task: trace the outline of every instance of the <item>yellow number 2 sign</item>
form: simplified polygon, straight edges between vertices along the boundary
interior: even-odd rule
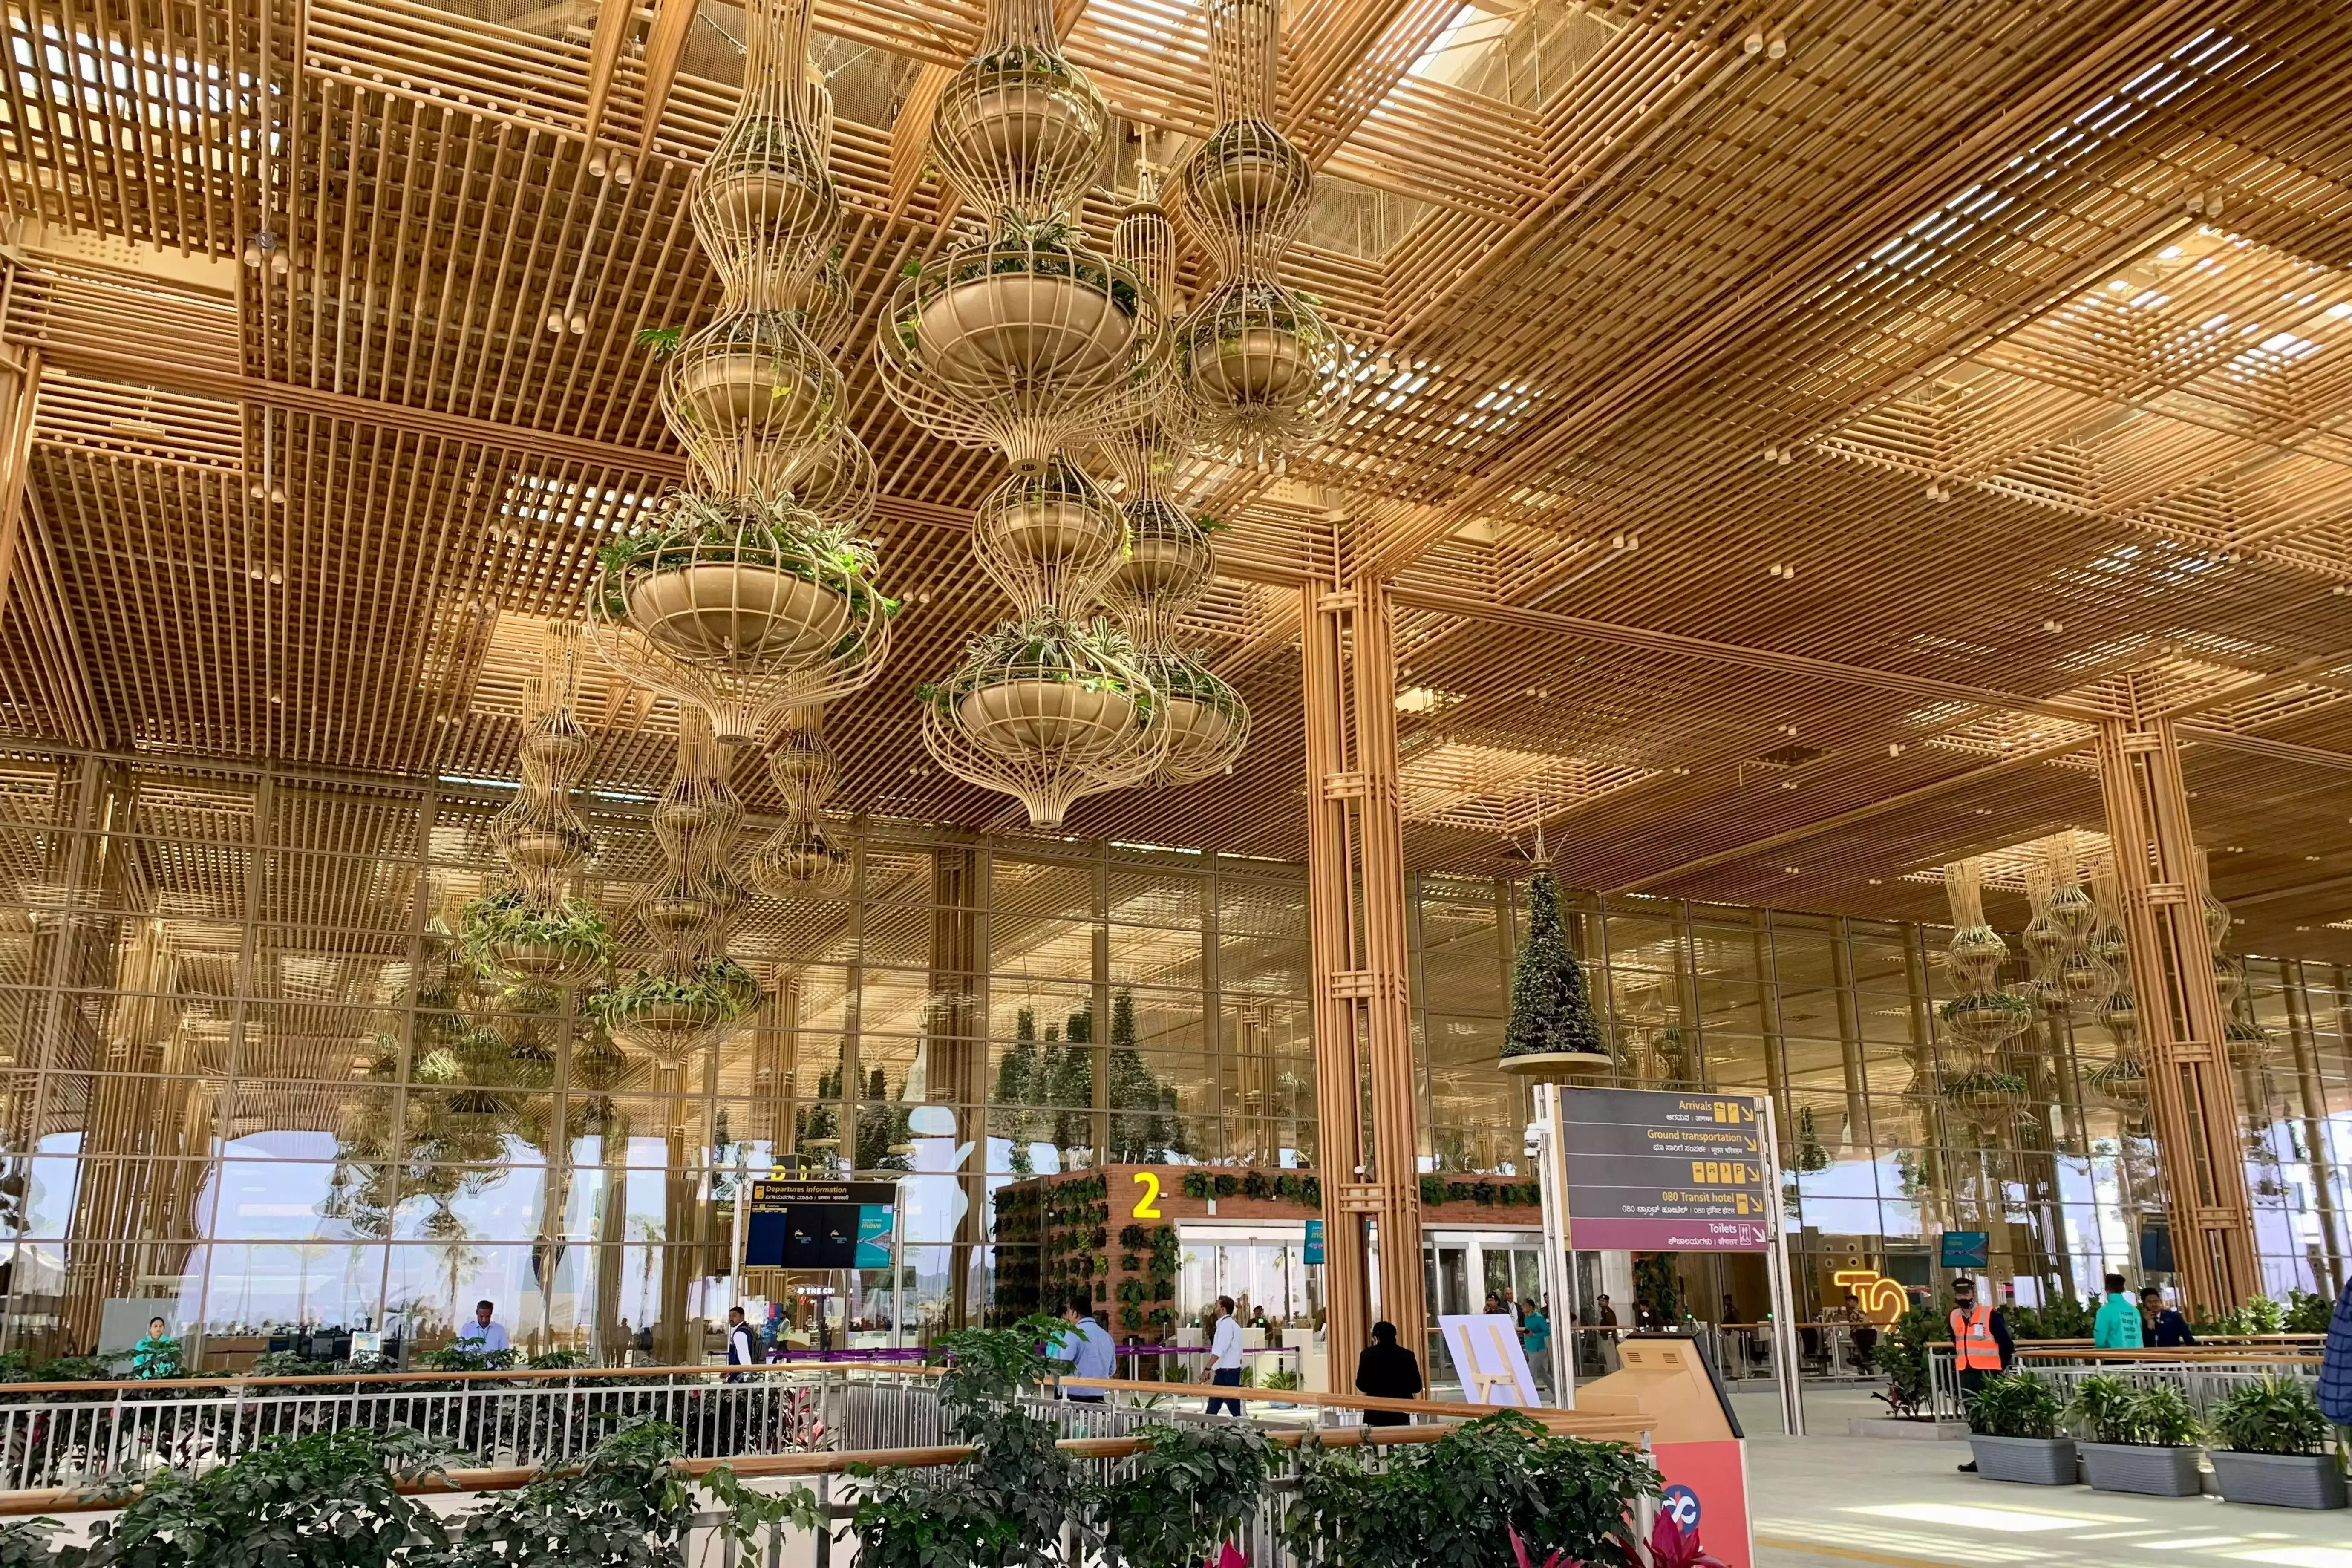
[[[1155,1219],[1160,1217],[1160,1211],[1157,1205],[1160,1191],[1160,1183],[1156,1173],[1147,1171],[1138,1171],[1133,1173],[1133,1181],[1144,1189],[1137,1198],[1131,1212],[1131,1217],[1141,1219]]]

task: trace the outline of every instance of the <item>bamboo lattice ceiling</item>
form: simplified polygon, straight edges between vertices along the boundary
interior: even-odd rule
[[[1563,4],[1563,0],[1294,0],[1283,95],[1291,132],[1327,176],[1297,272],[1367,352],[1369,384],[1344,433],[1285,475],[1198,473],[1197,496],[1237,521],[1199,637],[1250,698],[1260,727],[1240,773],[1192,790],[1090,801],[1074,831],[1290,858],[1303,844],[1295,584],[1366,568],[1398,582],[1409,856],[1420,867],[1499,869],[1538,820],[1573,883],[1927,919],[1941,900],[1908,872],[2097,819],[2085,726],[2130,706],[2179,710],[2217,881],[2263,950],[2352,960],[2352,152],[2339,70],[2352,16],[2318,0]],[[6,1],[13,66],[0,97],[9,222],[5,348],[45,367],[0,651],[0,726],[107,751],[232,755],[406,776],[503,777],[534,626],[577,606],[594,548],[678,474],[637,331],[705,318],[717,295],[683,214],[684,181],[732,102],[740,13],[723,4]],[[887,677],[834,714],[847,807],[978,827],[1008,826],[1001,804],[931,769],[916,741],[908,698],[996,608],[962,531],[992,459],[919,436],[851,354],[858,425],[882,468],[887,583],[908,602]],[[905,263],[938,254],[952,224],[922,150],[929,100],[978,35],[977,0],[822,0],[852,282],[868,317]],[[1210,127],[1202,18],[1178,0],[1072,0],[1068,46],[1129,127],[1087,220],[1100,231],[1143,155],[1166,163]],[[599,781],[641,790],[664,770],[667,713],[618,685],[591,682]],[[269,195],[287,269],[240,264]]]

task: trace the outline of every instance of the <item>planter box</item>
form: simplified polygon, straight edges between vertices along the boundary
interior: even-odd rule
[[[2179,1497],[2198,1496],[2202,1490],[2198,1448],[2086,1443],[2079,1445],[2085,1479],[2095,1489]]]
[[[2215,1449],[2210,1453],[2222,1497],[2228,1501],[2316,1510],[2342,1509],[2347,1506],[2347,1480],[2335,1455],[2263,1455]]]
[[[1969,1441],[1979,1475],[1990,1479],[2048,1486],[2071,1486],[2078,1483],[2080,1465],[2074,1438],[2042,1439],[1971,1435]]]

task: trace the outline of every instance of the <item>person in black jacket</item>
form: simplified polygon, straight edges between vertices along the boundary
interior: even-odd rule
[[[1372,1326],[1373,1342],[1360,1352],[1355,1384],[1358,1393],[1372,1398],[1412,1399],[1422,1393],[1423,1384],[1421,1370],[1412,1351],[1397,1343],[1396,1325],[1382,1320]],[[1373,1410],[1365,1412],[1366,1426],[1398,1426],[1409,1424],[1409,1415],[1401,1412]]]
[[[2140,1291],[2140,1309],[2144,1326],[2143,1345],[2163,1348],[2194,1346],[2198,1342],[2187,1320],[2178,1310],[2164,1306],[2158,1288],[2150,1286]]]

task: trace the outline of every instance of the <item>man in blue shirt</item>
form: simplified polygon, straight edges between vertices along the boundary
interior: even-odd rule
[[[1086,1378],[1115,1376],[1115,1346],[1107,1330],[1089,1314],[1090,1302],[1079,1297],[1066,1304],[1061,1316],[1069,1327],[1056,1334],[1047,1352],[1050,1359],[1073,1363],[1070,1377]],[[1107,1392],[1099,1386],[1066,1381],[1060,1385],[1063,1396],[1075,1402],[1105,1404]]]

